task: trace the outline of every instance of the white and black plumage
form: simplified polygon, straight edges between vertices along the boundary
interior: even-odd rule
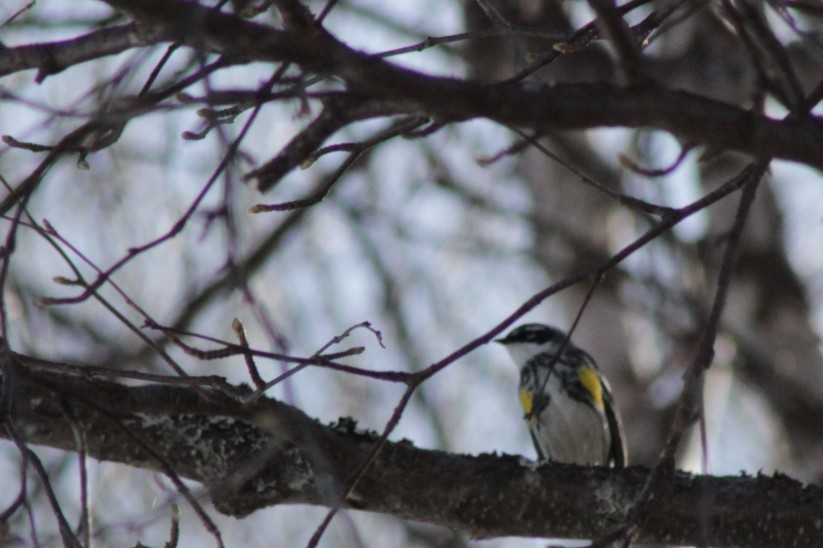
[[[525,324],[516,328],[503,338],[495,341],[505,346],[516,365],[520,368],[520,400],[539,459],[584,465],[599,465],[621,467],[627,466],[627,455],[622,424],[608,384],[591,356],[573,344],[562,331],[542,324]]]

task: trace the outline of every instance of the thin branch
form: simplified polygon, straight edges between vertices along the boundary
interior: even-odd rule
[[[736,178],[743,188],[738,208],[728,239],[721,264],[714,297],[694,358],[684,374],[684,384],[669,434],[657,464],[649,475],[624,525],[591,545],[608,547],[618,538],[630,538],[648,522],[652,504],[668,489],[667,481],[674,473],[675,453],[684,434],[697,418],[704,371],[709,368],[714,357],[714,346],[722,313],[724,309],[733,270],[745,224],[759,184],[769,165],[769,160],[761,160],[747,166]]]
[[[68,248],[84,262],[100,274],[101,270],[77,248],[61,236],[48,221],[44,220],[42,227],[27,213],[30,219],[29,223],[21,223],[21,225],[33,229],[53,247],[73,272],[76,278],[72,280],[61,277],[54,277],[55,284],[79,286],[88,288],[89,286],[78,267],[74,263],[58,243]],[[97,291],[94,291],[92,296],[96,300],[135,335],[146,343],[148,347],[152,349],[179,375],[185,377],[186,373],[180,365],[161,347],[157,345],[142,333],[140,329],[110,302]],[[131,299],[119,285],[112,280],[108,282],[124,300],[129,305],[148,321],[150,321],[149,315]],[[39,304],[48,304],[48,298],[42,299]]]
[[[240,345],[246,350],[243,354],[249,375],[257,389],[262,390],[265,386],[265,382],[260,375],[256,366],[253,355],[248,351],[250,347],[247,340],[244,327],[240,320],[236,318],[232,322],[232,328],[239,341]]]
[[[756,9],[747,2],[733,4],[728,0],[723,0],[723,7],[735,25],[736,30],[749,48],[750,56],[760,70],[761,78],[768,82],[770,87],[781,99],[790,111],[798,111],[806,102],[802,87],[797,74],[785,49],[764,20],[762,14],[758,13]]]
[[[19,371],[17,365],[4,357],[2,361],[2,392],[0,392],[0,412],[5,433],[15,444],[27,467],[32,467],[39,478],[42,487],[45,493],[52,511],[57,521],[61,537],[65,545],[72,548],[81,548],[81,544],[73,532],[67,520],[55,493],[48,475],[39,458],[28,446],[13,419],[12,409],[16,406],[15,397],[18,392]],[[8,350],[4,350],[4,354],[8,354]]]
[[[382,333],[377,329],[372,326],[371,322],[367,321],[365,321],[352,325],[340,334],[335,336],[320,348],[314,355],[314,357],[322,356],[328,358],[329,354],[325,354],[325,351],[331,347],[340,343],[348,337],[355,329],[364,329],[372,333],[381,347],[385,349]]]
[[[356,121],[392,115],[398,112],[397,108],[384,102],[372,101],[358,95],[351,94],[347,96],[338,95],[325,101],[323,110],[304,130],[299,133],[279,152],[277,156],[262,166],[248,173],[244,178],[248,180],[255,179],[260,192],[264,192],[272,188],[288,173],[295,168],[316,159],[317,152],[325,141],[339,130]],[[348,166],[354,160],[350,159],[344,165]]]
[[[560,32],[554,32],[538,29],[523,29],[506,27],[508,28],[468,32],[436,37],[429,36],[424,40],[414,44],[378,53],[375,57],[386,58],[416,52],[420,52],[436,46],[455,42],[500,37],[525,37],[557,41],[565,38],[565,34]]]
[[[585,49],[595,40],[601,38],[596,19],[583,26],[566,39],[553,45],[551,50],[532,62],[527,66],[505,80],[505,82],[518,82],[533,74],[542,68],[555,61],[560,55],[571,53]],[[650,3],[650,0],[632,0],[617,8],[620,15],[624,15],[643,5]]]
[[[307,544],[307,548],[315,548],[334,517],[344,504],[346,500],[356,487],[388,441],[388,438],[397,426],[409,402],[419,383],[415,383],[408,386],[400,399],[378,440],[374,442],[370,450],[357,467],[352,475],[352,479],[347,482],[340,496],[317,528]]]
[[[79,532],[83,540],[82,545],[85,547],[90,547],[91,529],[91,521],[90,517],[88,499],[87,448],[85,432],[77,420],[68,402],[62,401],[61,404],[68,421],[71,426],[72,433],[75,439],[79,473],[80,493],[80,512],[78,528]]]
[[[45,299],[43,304],[56,305],[75,304],[86,300],[100,288],[114,273],[136,257],[172,239],[181,233],[216,181],[234,158],[242,142],[258,115],[261,105],[257,105],[254,109],[235,140],[231,144],[229,148],[212,174],[188,208],[169,230],[159,237],[143,245],[129,249],[124,257],[106,270],[99,273],[96,279],[79,295],[74,297]],[[277,72],[268,85],[272,86],[278,76],[282,76],[282,72]]]
[[[22,14],[34,7],[36,0],[31,0],[26,4],[24,5],[11,15],[5,19],[1,24],[0,22],[0,28],[4,27],[13,21]]]
[[[10,192],[0,203],[0,215],[6,215],[14,205],[30,196],[36,189],[49,169],[67,154],[79,153],[83,159],[86,154],[112,144],[112,138],[120,135],[130,119],[153,111],[150,107],[163,100],[178,93],[214,71],[229,65],[229,61],[222,59],[217,60],[176,83],[156,92],[148,94],[140,98],[123,100],[123,109],[113,109],[84,124],[59,140],[57,144],[45,146],[44,150],[48,150],[48,154],[29,175]]]
[[[589,4],[597,15],[598,26],[603,34],[613,46],[618,62],[618,67],[623,76],[624,84],[635,83],[645,79],[640,62],[641,60],[637,46],[631,36],[629,27],[623,20],[613,0],[587,0]]]
[[[427,120],[414,117],[393,124],[391,128],[379,132],[369,139],[358,143],[348,143],[325,148],[312,153],[303,159],[303,163],[312,162],[324,154],[341,150],[349,150],[350,154],[334,172],[326,178],[323,184],[310,196],[306,198],[277,204],[258,204],[250,208],[250,212],[255,213],[274,211],[285,211],[309,207],[318,203],[326,196],[331,189],[362,155],[372,148],[399,135],[403,135],[408,132],[425,124]]]
[[[338,0],[327,0],[326,4],[318,15],[316,19],[317,24],[322,24],[325,19],[329,14],[333,8],[338,4]]]
[[[529,140],[528,144],[540,151],[542,154],[556,162],[581,180],[581,182],[593,187],[599,191],[614,199],[621,204],[632,210],[663,218],[672,215],[676,215],[677,210],[669,207],[651,203],[616,191],[584,174],[583,172],[570,163],[563,159],[536,140]],[[510,128],[523,137],[525,137],[521,131],[515,128]]]
[[[166,541],[165,548],[175,548],[178,546],[180,530],[179,531],[180,509],[176,504],[172,504],[170,514],[170,524],[169,541]]]
[[[177,333],[220,344],[223,348],[212,350],[200,350],[184,343],[176,337],[172,337],[173,342],[188,354],[204,360],[219,359],[237,355],[248,355],[297,364],[304,366],[313,365],[333,370],[384,381],[400,383],[407,383],[411,374],[398,371],[379,371],[364,369],[331,361],[328,358],[334,355],[323,355],[304,358],[254,349],[197,333],[179,331],[174,329],[153,324],[148,324],[147,327],[160,330],[168,333]],[[359,353],[359,346],[337,355],[348,356]],[[291,370],[276,379],[281,380],[297,372],[296,370]],[[274,381],[265,384],[266,389],[273,385]]]
[[[641,166],[626,155],[621,154],[619,158],[621,165],[640,175],[653,178],[662,177],[672,174],[682,163],[688,154],[695,147],[688,145],[682,146],[677,158],[668,166],[660,168],[652,168]]]
[[[26,366],[36,370],[55,373],[59,371],[67,375],[81,377],[88,379],[101,378],[117,378],[137,380],[172,386],[187,386],[191,387],[202,386],[217,390],[226,393],[233,392],[233,387],[226,382],[225,378],[214,375],[206,376],[190,376],[184,377],[146,373],[138,371],[105,367],[92,365],[84,365],[80,366],[65,362],[40,360],[29,356],[26,360]],[[11,358],[21,359],[22,355],[11,352]]]
[[[183,482],[167,459],[155,450],[150,443],[143,440],[140,436],[127,426],[110,410],[84,398],[78,398],[79,402],[95,411],[101,416],[107,419],[129,439],[148,455],[153,462],[158,466],[174,485],[178,492],[183,496],[200,519],[208,533],[214,537],[219,548],[224,548],[222,536],[217,526],[190,490]]]

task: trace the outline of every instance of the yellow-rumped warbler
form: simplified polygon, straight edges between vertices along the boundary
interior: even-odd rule
[[[606,465],[621,467],[627,466],[626,444],[621,421],[608,384],[591,356],[570,342],[566,334],[554,328],[540,324],[525,324],[514,329],[504,338],[495,340],[505,346],[516,365],[520,368],[519,394],[532,439],[540,459],[584,465]]]

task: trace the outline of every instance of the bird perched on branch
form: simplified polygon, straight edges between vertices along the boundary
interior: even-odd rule
[[[539,459],[568,463],[622,467],[627,466],[627,456],[623,426],[608,383],[592,357],[570,341],[566,333],[543,324],[525,324],[516,328],[503,338],[495,341],[505,346],[520,371],[519,397]]]

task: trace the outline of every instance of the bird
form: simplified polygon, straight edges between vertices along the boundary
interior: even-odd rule
[[[520,371],[519,397],[539,461],[547,461],[591,466],[595,465],[621,468],[628,465],[627,450],[622,422],[608,383],[592,357],[586,352],[572,343],[568,335],[562,331],[544,324],[532,323],[518,326],[496,342],[503,345]]]

